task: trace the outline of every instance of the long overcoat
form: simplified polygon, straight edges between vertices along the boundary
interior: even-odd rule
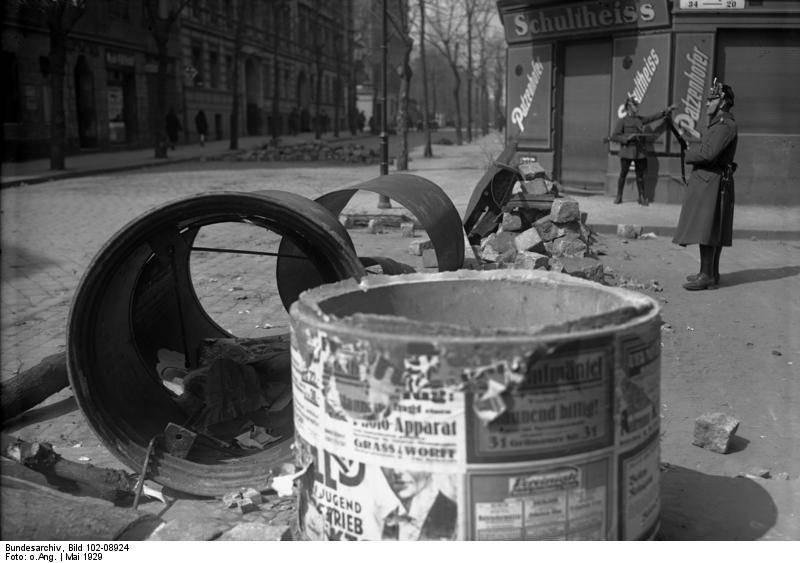
[[[720,201],[720,186],[724,170],[733,162],[737,145],[737,126],[732,114],[723,111],[718,113],[711,122],[700,143],[696,143],[687,150],[685,158],[687,164],[692,164],[693,168],[685,193],[678,223],[673,242],[683,246],[690,244],[700,244],[712,246],[731,246],[734,196],[732,175],[726,186],[725,197]]]
[[[648,155],[646,148],[646,139],[642,136],[635,136],[628,140],[626,139],[628,135],[637,134],[646,134],[645,125],[663,117],[666,115],[664,111],[648,116],[634,115],[627,115],[617,121],[615,128],[610,139],[620,143],[620,148],[618,154],[619,158],[625,158],[633,160],[646,159]]]

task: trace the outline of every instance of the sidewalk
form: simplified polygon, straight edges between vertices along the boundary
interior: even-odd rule
[[[97,151],[66,156],[66,170],[56,171],[50,170],[49,159],[41,159],[19,162],[3,162],[0,180],[0,189],[22,184],[30,184],[56,180],[172,164],[247,150],[267,143],[271,137],[259,136],[239,137],[239,149],[231,152],[228,139],[208,142],[202,148],[198,143],[177,145],[176,150],[168,150],[168,157],[164,159],[155,159],[153,147],[131,150]],[[280,140],[282,145],[287,146],[314,140],[314,132],[308,132],[292,136],[282,136]],[[321,138],[325,141],[356,141],[364,139],[364,135],[351,136],[349,131],[343,131],[337,140],[330,132]]]

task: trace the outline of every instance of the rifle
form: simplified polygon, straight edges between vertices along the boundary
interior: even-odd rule
[[[675,126],[673,121],[671,115],[666,115],[665,120],[680,146],[681,177],[684,184],[687,184],[685,173],[685,155],[687,147],[687,143]]]
[[[660,134],[652,133],[632,133],[624,135],[628,139],[623,143],[627,143],[635,138],[646,139],[653,139],[657,138]],[[621,142],[614,139],[612,135],[609,137],[604,137],[602,140],[603,143],[616,142]]]

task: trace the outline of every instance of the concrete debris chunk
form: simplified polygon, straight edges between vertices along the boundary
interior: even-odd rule
[[[534,222],[533,226],[537,231],[543,241],[548,242],[553,240],[558,237],[558,228],[548,216],[539,219]]]
[[[543,241],[539,231],[534,227],[532,227],[518,234],[514,240],[515,249],[521,252],[527,251],[531,251],[535,252],[544,250]]]
[[[413,238],[415,235],[415,226],[413,222],[404,222],[400,224],[401,233],[402,238]]]
[[[622,238],[627,239],[636,239],[642,234],[643,228],[642,226],[630,224],[618,224],[617,229],[617,235]]]
[[[515,232],[520,230],[522,226],[522,220],[518,215],[511,213],[505,212],[502,217],[501,228],[504,233],[510,231]]]
[[[514,262],[514,267],[520,269],[527,269],[531,270],[536,269],[547,269],[549,265],[549,259],[546,255],[535,252],[525,251],[518,252]]]
[[[586,243],[580,239],[575,239],[571,240],[566,238],[560,238],[553,241],[550,250],[551,255],[555,257],[583,257],[588,249]]]
[[[428,268],[438,268],[438,261],[435,250],[433,248],[429,248],[424,250],[422,254],[423,263],[423,267]]]
[[[428,239],[425,240],[413,241],[409,244],[408,253],[415,256],[422,256],[424,250],[431,249],[433,248],[433,243]]]
[[[566,197],[564,198],[555,198],[552,204],[550,219],[556,223],[563,223],[580,220],[580,214],[579,205],[577,201],[571,198]]]
[[[731,443],[740,423],[737,419],[726,414],[717,412],[718,413],[707,413],[700,416],[695,421],[693,443],[695,445],[714,452],[725,454],[730,450]]]
[[[585,257],[564,257],[559,259],[566,273],[572,276],[602,283],[604,280],[604,268],[602,263],[597,259]]]

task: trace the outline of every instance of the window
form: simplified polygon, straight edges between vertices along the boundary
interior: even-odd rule
[[[220,87],[220,79],[219,56],[216,51],[209,51],[209,73],[210,87],[216,89]]]
[[[3,107],[3,123],[16,123],[21,121],[21,113],[19,76],[17,60],[14,53],[3,51],[2,56],[2,83],[5,84],[4,90],[5,90],[2,103]]]
[[[193,81],[193,85],[200,87],[204,85],[204,79],[203,48],[201,43],[192,43],[192,65],[197,72]]]

